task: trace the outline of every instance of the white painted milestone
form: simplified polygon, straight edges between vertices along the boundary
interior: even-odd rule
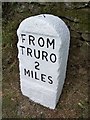
[[[59,99],[60,95],[62,91],[63,85],[65,80],[66,70],[68,55],[70,39],[70,33],[65,23],[58,17],[53,15],[46,14],[42,14],[40,15],[34,16],[27,18],[21,22],[17,31],[18,39],[18,45],[17,43],[18,51],[19,64],[20,76],[20,83],[22,94],[28,97],[32,100],[44,106],[54,109]]]

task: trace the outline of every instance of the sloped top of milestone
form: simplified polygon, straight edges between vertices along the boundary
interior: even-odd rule
[[[21,33],[30,33],[39,34],[43,35],[52,36],[68,39],[67,37],[71,36],[70,35],[69,30],[64,22],[58,17],[53,15],[47,14],[40,14],[42,15],[38,15],[27,18],[21,22],[17,31],[17,33],[18,37]]]

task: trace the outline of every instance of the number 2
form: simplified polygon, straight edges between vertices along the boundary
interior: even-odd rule
[[[40,70],[38,67],[39,67],[39,64],[36,60],[35,65],[36,63],[35,68],[35,69]]]

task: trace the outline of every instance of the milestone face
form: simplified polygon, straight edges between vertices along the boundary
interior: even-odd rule
[[[59,50],[57,42],[58,37],[54,36],[41,35],[33,33],[21,33],[20,35],[19,54],[19,55],[22,60],[21,59],[21,63],[25,66],[22,66],[22,76],[21,74],[22,78],[24,76],[25,79],[28,79],[28,81],[39,82],[41,82],[43,86],[44,84],[48,86],[48,84],[56,84],[56,80],[58,76],[54,73],[54,71],[55,70],[57,70],[55,68],[58,63],[58,50]],[[28,67],[27,69],[27,65],[28,63]],[[33,63],[33,67],[32,65]],[[54,69],[54,70],[51,70],[53,69]]]

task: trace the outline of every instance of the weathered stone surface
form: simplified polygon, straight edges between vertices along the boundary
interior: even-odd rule
[[[46,14],[41,14],[43,15],[33,16],[35,17],[30,17],[21,22],[21,23],[17,31],[18,38],[19,38],[18,44],[18,48],[19,54],[18,52],[19,64],[20,74],[21,90],[24,95],[29,97],[30,99],[47,107],[54,109],[61,93],[63,86],[65,78],[66,69],[67,63],[68,54],[70,38],[70,34],[68,29],[64,22],[59,18],[55,16]]]
[[[90,33],[83,33],[82,36],[83,39],[90,42]]]
[[[71,37],[78,38],[82,37],[81,36],[78,32],[74,31],[71,31]]]

